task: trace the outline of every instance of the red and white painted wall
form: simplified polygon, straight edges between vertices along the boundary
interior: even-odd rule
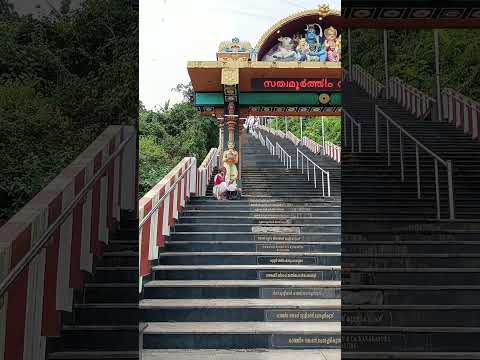
[[[160,251],[165,245],[165,237],[170,235],[170,229],[193,193],[198,196],[205,196],[208,185],[214,169],[218,164],[218,155],[220,151],[216,148],[212,148],[198,169],[196,158],[187,156],[156,185],[139,200],[139,221],[140,225],[139,240],[139,290],[141,291],[143,278],[151,273],[151,263],[158,259]]]
[[[73,290],[83,288],[83,271],[91,272],[95,257],[101,254],[103,246],[108,242],[109,234],[114,231],[122,210],[136,211],[137,146],[134,127],[124,126],[110,126],[70,165],[66,168],[9,221],[0,228],[0,281],[4,279],[27,254],[33,246],[59,217],[66,215],[65,219],[54,232],[48,242],[10,285],[0,304],[0,360],[43,360],[45,356],[46,340],[48,336],[59,336],[61,328],[60,311],[72,311]],[[84,189],[87,195],[69,213],[65,211]],[[97,178],[86,191],[86,186],[97,174]]]

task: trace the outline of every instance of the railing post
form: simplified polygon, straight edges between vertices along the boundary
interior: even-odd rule
[[[358,129],[358,134],[359,148],[359,152],[362,152],[362,145],[361,132],[362,134],[361,129],[361,124],[359,124]]]
[[[388,166],[391,166],[391,160],[390,143],[390,132],[389,123],[389,119],[386,119],[386,130],[387,134],[386,136],[387,146],[387,150]]]
[[[343,127],[344,141],[344,145],[346,149],[348,145],[347,142],[347,120],[348,116],[344,111],[343,114]]]
[[[379,151],[379,137],[378,120],[378,105],[375,105],[375,134],[376,150],[377,154]]]
[[[192,157],[192,166],[190,169],[190,193],[194,193],[196,192],[197,180],[197,173],[196,158],[194,157]]]
[[[417,184],[417,198],[420,199],[421,197],[421,189],[420,177],[420,173],[419,154],[419,147],[417,143],[416,145],[416,166]]]
[[[449,207],[450,219],[455,219],[455,208],[454,204],[453,183],[453,176],[452,161],[448,159],[447,164],[448,182],[449,202]]]
[[[297,147],[296,152],[296,168],[299,169],[299,151]]]
[[[404,170],[404,164],[403,147],[403,143],[402,132],[400,129],[399,134],[400,140],[399,138],[400,144],[400,156],[401,174],[401,181],[403,182],[405,181]]]
[[[354,152],[355,151],[354,140],[354,127],[353,120],[351,120],[351,126],[350,130],[351,136],[351,152]]]
[[[435,177],[436,197],[436,203],[437,215],[437,219],[441,219],[440,198],[439,180],[438,169],[438,161],[435,157],[434,161]]]
[[[330,188],[330,178],[329,174],[330,175],[328,171],[327,173],[327,181],[328,197],[332,196],[331,195]]]

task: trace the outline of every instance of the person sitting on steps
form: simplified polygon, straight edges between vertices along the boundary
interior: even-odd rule
[[[225,200],[227,191],[228,190],[228,186],[225,180],[226,168],[222,166],[219,173],[215,175],[214,180],[213,195],[219,200]]]

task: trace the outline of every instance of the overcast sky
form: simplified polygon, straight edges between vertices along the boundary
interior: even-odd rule
[[[248,41],[254,46],[266,30],[279,20],[299,11],[317,8],[320,3],[328,3],[332,9],[340,10],[340,0],[241,0],[140,0],[140,99],[148,109],[152,109],[157,106],[162,105],[168,100],[175,102],[180,100],[180,96],[170,90],[179,83],[187,83],[189,79],[186,67],[189,60],[216,60],[216,52],[221,41],[228,40],[237,37],[244,41]]]

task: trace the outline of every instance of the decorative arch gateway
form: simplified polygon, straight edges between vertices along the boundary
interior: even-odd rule
[[[244,122],[248,116],[316,116],[320,115],[341,116],[341,82],[342,78],[341,57],[341,35],[337,25],[341,23],[340,12],[330,9],[328,5],[321,5],[317,9],[299,12],[279,21],[264,33],[255,48],[248,42],[236,38],[221,43],[217,53],[217,61],[188,61],[188,71],[195,94],[195,106],[202,114],[215,117],[218,121],[220,132],[220,145],[223,150],[227,150],[227,144],[232,143],[237,150]],[[226,124],[228,131],[222,131]]]

